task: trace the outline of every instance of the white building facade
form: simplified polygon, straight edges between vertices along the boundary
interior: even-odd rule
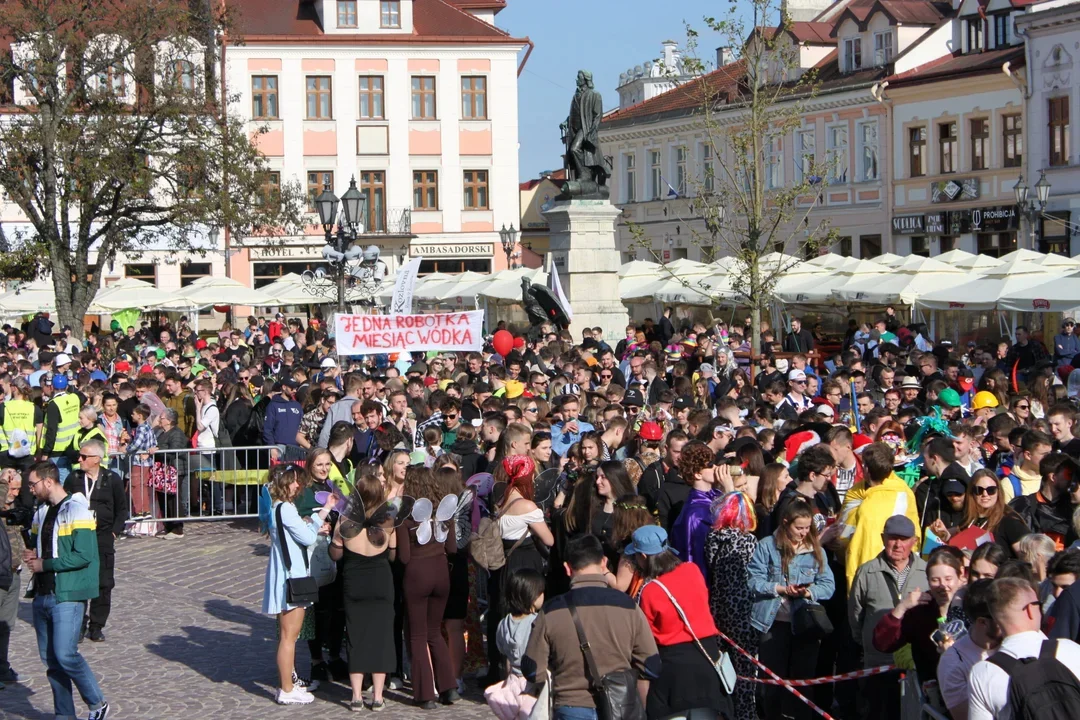
[[[1050,185],[1049,201],[1037,220],[1037,234],[1044,247],[1073,256],[1080,255],[1080,127],[1071,118],[1080,118],[1080,69],[1080,4],[1073,2],[1048,2],[1017,18],[1016,31],[1025,41],[1026,58],[1027,112],[1029,124],[1025,177],[1032,187],[1043,172]]]

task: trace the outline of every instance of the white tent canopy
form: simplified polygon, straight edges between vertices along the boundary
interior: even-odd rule
[[[1026,312],[1062,312],[1080,307],[1080,272],[1074,271],[1068,274],[1041,276],[1036,283],[1012,287],[1002,294],[998,307],[1002,309]],[[1063,269],[1059,266],[1052,269]]]
[[[522,279],[527,278],[533,283],[547,285],[547,274],[540,269],[520,268],[509,270],[504,270],[490,276],[490,280],[475,288],[469,288],[474,294],[489,300],[520,303],[522,299]]]
[[[95,296],[89,311],[95,313],[106,313],[134,308],[145,309],[170,305],[176,307],[176,295],[158,288],[152,284],[133,278],[125,278],[104,288]]]
[[[859,260],[841,270],[830,270],[826,274],[802,275],[786,275],[778,281],[774,293],[780,301],[790,304],[835,304],[839,299],[832,296],[832,290],[855,279],[885,277],[891,270],[871,260]]]
[[[970,277],[966,271],[929,258],[912,256],[883,276],[857,276],[832,290],[832,295],[841,301],[866,303],[880,305],[901,303],[909,306],[921,295],[961,283]]]
[[[162,307],[183,308],[195,307],[199,308],[217,305],[269,306],[277,304],[274,298],[262,291],[252,289],[230,278],[211,276],[206,276],[196,280],[176,293],[174,301]]]
[[[1044,266],[1017,256],[1000,265],[973,273],[968,281],[922,295],[914,302],[917,306],[935,310],[992,310],[1000,308],[1002,299],[1027,288],[1052,280],[1058,281],[1064,273],[1058,268]]]
[[[301,275],[294,273],[288,273],[268,285],[258,289],[275,300],[273,304],[282,306],[314,304],[329,302],[326,298],[311,293],[306,290]]]

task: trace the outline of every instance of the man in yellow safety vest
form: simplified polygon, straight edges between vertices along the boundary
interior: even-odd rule
[[[23,473],[33,463],[40,440],[44,418],[44,411],[29,400],[31,390],[28,382],[21,376],[11,382],[11,399],[0,404],[0,467],[14,467]],[[29,446],[20,448],[18,441],[24,433]]]
[[[53,394],[46,407],[43,437],[39,451],[39,458],[52,460],[59,470],[62,485],[72,468],[71,462],[66,453],[74,440],[79,424],[80,398],[77,394],[68,392],[68,378],[62,374],[55,374],[52,379]]]

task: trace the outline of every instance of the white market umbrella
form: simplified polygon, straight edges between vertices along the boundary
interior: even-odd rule
[[[974,273],[968,281],[923,295],[916,300],[916,306],[934,310],[992,310],[1000,308],[1002,297],[1011,296],[1025,289],[1048,281],[1060,279],[1064,273],[1057,268],[1043,266],[1029,260],[1015,257],[1010,261]]]
[[[618,272],[619,278],[636,277],[655,277],[660,268],[660,264],[655,262],[638,260],[634,260],[621,265]]]
[[[475,290],[475,294],[489,300],[522,303],[522,279],[527,278],[533,283],[547,285],[547,274],[540,269],[521,268],[510,270],[504,270],[492,276],[490,280]]]
[[[858,260],[843,269],[831,271],[823,275],[786,275],[777,282],[773,295],[786,304],[835,304],[839,300],[832,296],[832,290],[857,278],[879,278],[887,276],[893,270],[872,260]]]
[[[289,273],[258,289],[275,300],[274,305],[288,306],[293,305],[317,304],[329,301],[321,296],[310,293],[305,288],[301,275],[294,273]]]
[[[443,282],[432,284],[425,289],[427,295],[431,300],[448,304],[455,304],[460,296],[462,304],[474,302],[476,291],[485,284],[491,281],[494,276],[487,273],[479,273],[472,271],[466,271]]]
[[[966,264],[978,257],[976,254],[957,248],[937,255],[934,259],[944,263],[959,267],[965,267]]]
[[[55,292],[51,278],[36,281],[11,290],[0,295],[0,311],[16,314],[33,313],[40,311],[55,312]]]
[[[1061,312],[1080,307],[1080,271],[1073,269],[1072,273],[1042,276],[1037,283],[1010,288],[1002,294],[998,307],[1003,309],[1026,312]],[[1063,269],[1060,266],[1052,269]]]
[[[644,278],[639,283],[620,281],[620,299],[624,302],[638,304],[656,302],[665,302],[681,304],[678,300],[663,300],[658,296],[672,297],[678,294],[678,287],[693,286],[699,281],[707,277],[718,275],[716,266],[683,259],[679,259],[658,267],[654,278],[646,282]],[[694,291],[687,296],[697,300],[701,300],[701,293]]]
[[[231,278],[215,276],[205,276],[196,280],[176,293],[174,302],[163,307],[206,307],[216,305],[266,306],[278,304],[273,297],[262,291],[250,288]]]
[[[128,309],[144,309],[163,306],[171,304],[175,306],[177,299],[175,293],[168,292],[160,289],[150,283],[133,278],[125,278],[102,289],[94,298],[88,312],[107,313]]]
[[[877,305],[898,304],[911,305],[921,295],[960,284],[971,277],[968,272],[930,258],[911,256],[883,276],[865,276],[850,280],[832,290],[832,296],[844,302],[873,304]]]
[[[908,258],[892,253],[883,253],[883,254],[870,258],[876,263],[890,267],[893,267],[905,261]]]
[[[1023,248],[1020,248],[1000,257],[1003,263],[1009,263],[1018,260],[1037,262],[1045,259],[1045,254],[1037,251]]]

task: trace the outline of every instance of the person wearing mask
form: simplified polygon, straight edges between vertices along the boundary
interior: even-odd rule
[[[660,677],[650,684],[645,710],[649,717],[667,717],[697,709],[708,709],[730,717],[732,710],[731,700],[713,667],[721,652],[717,631],[709,610],[709,594],[703,576],[693,563],[683,562],[667,543],[667,533],[659,526],[647,525],[636,530],[624,551],[626,556],[633,558],[644,584],[640,594],[640,605],[656,641],[661,663]]]
[[[793,498],[784,505],[776,531],[757,545],[747,571],[752,599],[751,624],[760,634],[758,652],[761,662],[782,678],[802,679],[814,677],[821,638],[811,633],[794,632],[797,614],[808,611],[807,606],[831,598],[835,589],[835,581],[820,544],[814,521],[815,508],[807,498]],[[788,717],[808,720],[813,717],[812,711],[797,698],[782,687],[770,686],[765,693],[764,717]]]
[[[873,633],[881,617],[893,611],[900,599],[916,591],[926,591],[929,587],[926,575],[926,563],[914,550],[917,543],[916,524],[906,515],[894,515],[885,522],[881,538],[884,547],[877,556],[858,567],[850,587],[848,608],[850,625],[854,639],[863,649],[863,666],[869,668],[893,663],[892,654],[878,651],[873,646]],[[860,717],[870,719],[900,720],[900,687],[895,676],[879,675],[861,679],[859,683]]]
[[[605,554],[599,539],[591,535],[584,535],[570,540],[564,552],[564,569],[570,577],[570,590],[547,601],[535,621],[521,665],[522,675],[531,683],[543,682],[550,670],[551,677],[549,690],[555,711],[553,720],[572,720],[596,717],[596,703],[591,688],[582,636],[600,677],[616,671],[631,669],[639,674],[638,689],[643,706],[648,695],[648,685],[660,676],[661,664],[656,643],[645,616],[631,597],[609,585]]]
[[[966,621],[961,604],[965,573],[960,551],[946,546],[934,550],[927,559],[926,572],[929,591],[915,590],[904,594],[894,609],[880,618],[873,631],[873,647],[877,652],[894,653],[904,646],[910,644],[918,678],[935,678],[939,658],[945,647],[931,638],[941,624],[954,620]]]
[[[1022,713],[1026,694],[1022,690],[1014,698],[1016,675],[1022,661],[1034,662],[1045,668],[1043,657],[1052,656],[1063,668],[1055,667],[1059,672],[1058,677],[1068,678],[1069,674],[1080,687],[1080,645],[1068,639],[1049,640],[1041,630],[1043,617],[1037,593],[1027,580],[1013,577],[995,579],[991,586],[988,601],[989,611],[1002,636],[1000,647],[992,656],[975,664],[969,678],[970,695],[967,720],[991,720],[1014,717],[1010,707],[1017,707]],[[1059,712],[1055,717],[1070,717]],[[1076,698],[1075,691],[1070,697]]]
[[[993,578],[972,581],[966,586],[962,606],[969,623],[968,632],[946,649],[939,660],[936,676],[943,703],[953,720],[967,720],[970,690],[969,676],[975,664],[985,659],[996,650],[1000,642],[999,631],[990,614],[988,601]]]
[[[55,374],[52,380],[53,393],[45,409],[42,441],[38,451],[38,460],[49,460],[55,464],[60,474],[60,483],[64,482],[71,470],[71,464],[66,454],[74,439],[79,423],[80,400],[76,393],[68,392],[69,380],[65,375]]]
[[[95,514],[97,543],[99,562],[99,593],[89,603],[89,612],[83,623],[83,631],[91,642],[104,642],[103,629],[110,615],[112,590],[115,585],[115,538],[123,533],[128,515],[127,500],[123,481],[116,474],[102,466],[105,452],[104,443],[99,439],[90,439],[81,444],[78,453],[78,468],[69,475],[63,487],[70,494],[82,493],[88,500],[90,509]]]
[[[39,505],[33,519],[29,547],[23,554],[23,565],[35,575],[32,589],[34,627],[53,693],[54,711],[57,717],[74,718],[76,714],[72,690],[73,684],[90,710],[88,720],[106,720],[110,707],[88,663],[78,651],[78,634],[88,601],[98,596],[99,588],[99,561],[94,514],[85,495],[81,493],[70,494],[64,489],[57,467],[50,461],[40,461],[29,468],[28,484]]]

